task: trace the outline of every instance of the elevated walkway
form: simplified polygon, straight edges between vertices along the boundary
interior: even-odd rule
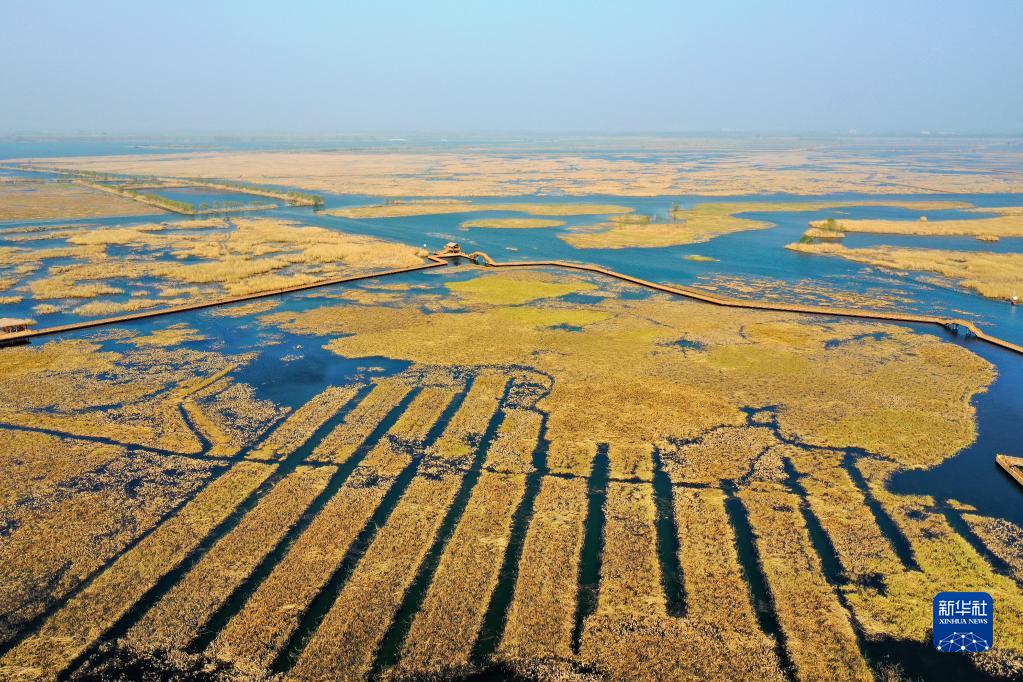
[[[660,284],[597,266],[566,261],[520,261],[498,262],[482,251],[464,252],[457,243],[449,243],[444,249],[428,256],[423,265],[323,280],[250,294],[159,309],[44,328],[30,329],[7,335],[2,339],[3,345],[24,342],[35,338],[136,321],[277,296],[352,282],[420,271],[445,266],[450,262],[464,259],[478,265],[495,268],[519,268],[540,267],[557,268],[589,272],[613,278],[653,290],[719,306],[747,309],[936,325],[957,333],[962,331],[986,343],[1023,355],[1023,347],[985,333],[973,322],[966,320],[886,311],[764,302],[731,298],[684,286]]]

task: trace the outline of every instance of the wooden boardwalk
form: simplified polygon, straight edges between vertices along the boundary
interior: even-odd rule
[[[428,262],[422,265],[344,277],[319,280],[313,282],[249,294],[146,311],[113,317],[103,318],[32,330],[0,337],[0,345],[10,345],[42,337],[125,323],[261,299],[357,281],[426,270],[449,265],[447,260],[432,255],[427,257]]]
[[[427,257],[428,262],[418,266],[323,280],[250,294],[118,316],[37,329],[1,337],[0,344],[8,345],[42,337],[153,318],[272,297],[351,282],[421,271],[444,266],[450,262],[465,259],[479,265],[496,268],[550,267],[590,272],[614,278],[653,290],[719,306],[748,309],[935,325],[957,332],[962,330],[986,343],[1023,355],[1023,347],[985,333],[973,322],[966,320],[886,311],[764,302],[726,297],[684,286],[660,284],[596,266],[566,261],[520,261],[498,262],[482,251],[467,253],[460,250],[443,250]]]
[[[998,454],[995,458],[997,464],[1003,468],[1007,473],[1021,485],[1023,485],[1023,458],[1019,457],[1014,457]]]
[[[984,333],[975,323],[967,320],[942,318],[933,316],[874,310],[764,302],[725,297],[688,287],[655,283],[596,266],[565,261],[524,261],[496,262],[483,252],[461,253],[440,252],[434,255],[446,258],[458,257],[491,267],[553,267],[593,272],[658,291],[684,297],[703,302],[726,307],[867,319],[937,325],[953,331],[964,330],[978,339],[1016,353],[1023,354],[1023,347]]]

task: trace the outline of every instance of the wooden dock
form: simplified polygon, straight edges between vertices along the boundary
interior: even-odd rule
[[[1023,457],[1015,457],[999,454],[995,458],[996,463],[1000,466],[1014,479],[1023,487]]]

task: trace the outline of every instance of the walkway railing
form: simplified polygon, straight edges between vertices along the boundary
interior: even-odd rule
[[[967,320],[942,318],[935,316],[872,310],[752,301],[721,296],[685,286],[660,284],[596,266],[565,261],[522,261],[496,262],[485,252],[466,253],[441,252],[435,255],[446,258],[459,257],[490,267],[554,267],[593,272],[658,291],[676,295],[707,303],[726,307],[807,314],[821,315],[938,325],[952,331],[964,329],[978,339],[1023,355],[1023,347],[984,333],[975,323]]]
[[[83,321],[0,336],[0,345],[10,345],[41,337],[142,320],[209,308],[245,302],[341,284],[399,274],[421,271],[448,265],[448,261],[431,254],[426,258],[429,262],[421,265],[344,277],[323,279],[312,282],[237,296],[133,313],[120,316]]]
[[[62,325],[32,330],[0,337],[0,344],[7,345],[41,337],[152,318],[272,297],[351,282],[426,270],[447,265],[450,260],[466,259],[480,265],[497,268],[551,267],[596,273],[650,289],[724,307],[913,323],[937,325],[953,331],[964,329],[979,340],[1023,355],[1023,347],[987,334],[971,321],[905,313],[860,309],[763,302],[725,297],[685,286],[660,284],[596,266],[565,261],[521,261],[497,262],[484,252],[478,251],[469,253],[447,249],[428,256],[428,262],[418,266],[323,280],[239,296]]]

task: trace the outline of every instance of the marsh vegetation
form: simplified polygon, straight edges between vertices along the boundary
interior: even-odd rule
[[[456,151],[444,146],[422,149],[263,152],[236,151],[107,157],[81,157],[46,161],[46,167],[156,176],[221,178],[247,183],[280,185],[308,191],[389,197],[502,197],[531,195],[706,196],[734,196],[777,193],[811,195],[851,192],[932,194],[939,191],[965,194],[1023,192],[1020,151],[1005,149],[999,142],[978,145],[968,138],[931,139],[927,144],[886,144],[895,157],[879,157],[875,139],[816,140],[809,146],[803,138],[777,138],[760,140],[645,137],[628,136],[620,138],[580,139],[552,153],[551,148],[495,144]]]
[[[0,184],[0,221],[68,219],[115,216],[126,216],[158,214],[160,210],[81,185],[53,182]]]
[[[818,255],[836,256],[849,260],[898,271],[912,271],[936,274],[962,287],[975,291],[985,297],[1005,300],[1009,300],[1023,292],[1023,254],[955,251],[935,249],[891,247],[849,248],[834,244],[799,244],[790,244],[786,248],[797,252]]]
[[[0,246],[0,283],[7,294],[36,303],[36,314],[68,313],[80,317],[92,317],[242,295],[344,275],[422,264],[421,251],[401,244],[370,237],[353,235],[277,218],[207,218],[168,222],[77,228],[17,233],[16,246]],[[40,248],[34,242],[60,239],[64,246]]]
[[[276,336],[293,332],[326,347],[340,361],[383,356],[401,363],[388,375],[361,373],[325,386],[290,408],[262,398],[241,377],[260,351],[240,355],[190,349],[206,332],[204,321],[6,349],[0,355],[0,428],[14,446],[4,457],[24,475],[9,477],[3,493],[4,630],[0,668],[8,677],[43,678],[112,660],[166,660],[184,670],[206,659],[228,679],[286,673],[291,679],[324,679],[343,669],[350,678],[448,676],[500,665],[524,675],[582,670],[615,678],[721,677],[870,679],[883,673],[874,642],[925,641],[933,590],[969,586],[996,594],[1001,616],[999,655],[974,661],[990,673],[1015,674],[1023,661],[1023,598],[1018,585],[958,533],[934,499],[891,494],[884,485],[898,471],[937,465],[975,438],[973,398],[994,380],[992,365],[960,347],[903,327],[718,308],[661,297],[629,297],[624,283],[540,270],[494,273],[454,270],[426,288],[368,284],[364,296],[315,298],[296,308],[243,307],[249,324]],[[1017,563],[1019,527],[968,512],[962,516],[992,554]],[[111,507],[131,523],[111,526]]]
[[[1020,207],[993,208],[967,208],[969,212],[978,214],[977,218],[949,220],[935,220],[922,216],[917,220],[861,219],[857,220],[843,219],[837,222],[833,219],[811,222],[811,227],[819,230],[840,233],[847,232],[928,236],[965,236],[1002,238],[1003,237],[1023,237],[1023,221]]]
[[[940,589],[985,589],[999,604],[998,650],[949,666],[949,676],[1023,676],[1022,526],[988,508],[938,496],[893,493],[896,477],[945,466],[977,439],[979,395],[992,390],[996,367],[963,344],[907,326],[714,307],[642,291],[616,280],[558,270],[449,267],[64,337],[0,350],[0,461],[0,679],[203,673],[213,679],[432,679],[495,675],[541,679],[890,679],[897,664],[910,680],[928,676],[929,601]],[[673,199],[763,193],[988,191],[1023,189],[1014,151],[962,150],[950,142],[886,165],[858,149],[727,149],[696,162],[654,140],[634,139],[628,155],[472,151],[173,154],[45,162],[79,182],[38,185],[56,197],[52,213],[32,199],[0,197],[16,220],[0,236],[0,302],[55,322],[204,300],[422,263],[424,238],[531,258],[583,259],[577,248],[661,282],[692,274],[696,286],[738,297],[897,310],[930,304],[904,280],[867,268],[841,270],[818,258],[796,276],[765,260],[746,270],[732,263],[781,250],[814,217],[808,240],[836,240],[848,231],[926,236],[1014,236],[1020,208],[978,208],[957,198]],[[1015,255],[811,243],[794,249],[897,270],[919,270],[1001,292],[1019,280]],[[138,201],[182,184],[301,205],[261,215],[71,221],[69,217],[151,210]],[[932,174],[934,154],[962,172]],[[970,211],[976,220],[942,219],[946,210]],[[321,198],[303,191],[365,193],[352,197]]]
[[[959,202],[890,200],[885,202],[870,201],[838,202],[833,203],[816,201],[790,202],[758,202],[700,203],[686,209],[674,207],[669,213],[670,221],[656,222],[648,216],[614,216],[606,223],[590,227],[574,228],[560,238],[577,248],[586,249],[654,248],[706,242],[717,237],[738,232],[771,228],[773,224],[769,221],[741,217],[737,214],[784,212],[820,211],[851,206],[870,206],[881,205],[908,208],[955,208],[969,205]]]

